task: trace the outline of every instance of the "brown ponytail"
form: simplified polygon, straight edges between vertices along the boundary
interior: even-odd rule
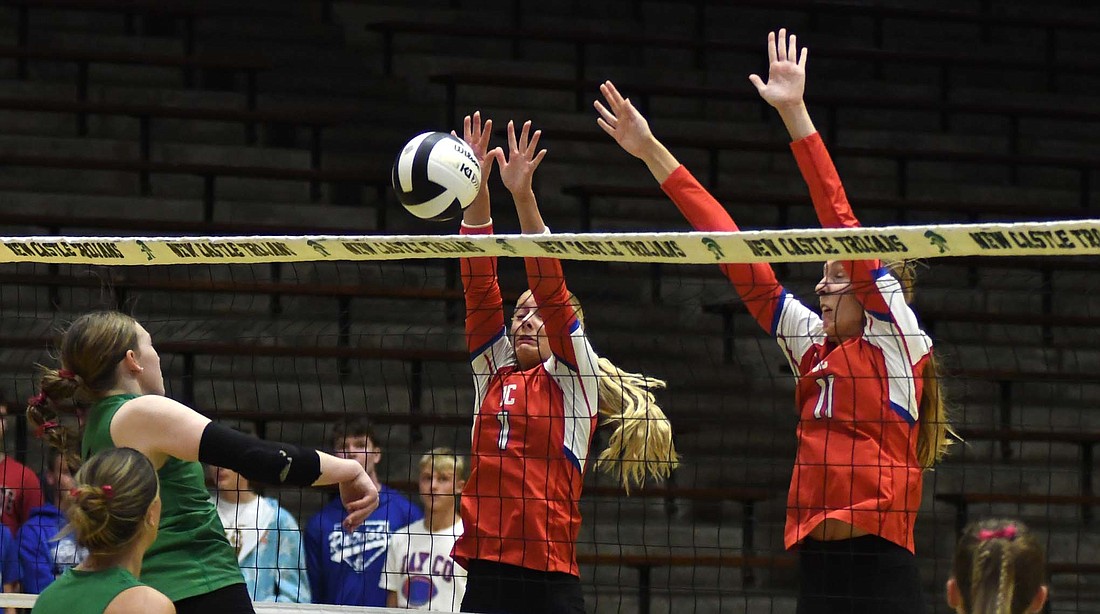
[[[116,384],[116,366],[126,356],[126,352],[138,348],[138,323],[130,316],[114,311],[99,311],[86,314],[76,319],[63,334],[60,349],[60,369],[39,365],[39,394],[29,399],[26,414],[30,424],[40,436],[45,438],[50,446],[59,451],[71,470],[80,465],[79,450],[80,429],[73,429],[63,424],[65,416],[80,417],[87,408]]]
[[[94,555],[110,555],[122,551],[140,532],[141,526],[149,509],[159,492],[157,474],[149,459],[136,450],[129,448],[111,448],[96,454],[83,465],[74,477],[76,485],[71,491],[71,503],[66,511],[69,522],[62,533],[73,533],[79,543],[87,548]]]
[[[918,462],[924,469],[930,469],[945,456],[952,442],[950,435],[956,435],[950,423],[949,410],[940,380],[942,376],[938,360],[934,352],[928,355],[922,375],[922,395],[919,409],[917,454]],[[906,303],[911,303],[915,294],[916,273],[914,262],[901,260],[885,263],[883,265],[901,284]]]

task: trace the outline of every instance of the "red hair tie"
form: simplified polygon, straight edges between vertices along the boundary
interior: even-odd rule
[[[107,498],[113,498],[113,489],[111,485],[107,484],[100,487]]]
[[[1017,536],[1017,528],[1013,525],[1008,525],[1000,529],[994,530],[983,529],[979,532],[978,536],[980,540],[985,541],[998,538],[1011,540]]]
[[[71,380],[75,380],[76,375],[73,371],[63,368],[58,370],[58,376],[63,379]]]
[[[35,437],[41,439],[47,430],[55,428],[59,426],[59,422],[56,420],[50,420],[45,422],[36,428],[35,433]]]
[[[49,399],[45,393],[40,391],[38,394],[32,397],[28,398],[27,402],[28,406],[38,408],[44,407],[47,403]]]

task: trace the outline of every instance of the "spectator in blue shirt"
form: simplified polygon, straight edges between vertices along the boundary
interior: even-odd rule
[[[69,491],[74,485],[73,477],[58,451],[51,448],[48,456],[46,472],[40,477],[45,503],[32,509],[29,518],[20,528],[15,540],[18,545],[18,562],[23,592],[38,594],[68,569],[81,563],[87,555],[87,550],[77,544],[75,534],[70,532],[59,539],[55,539],[67,522],[62,512],[69,504]],[[3,581],[7,582],[6,570]]]
[[[382,457],[382,450],[369,420],[360,418],[338,426],[334,438],[335,455],[359,461],[379,491],[379,506],[354,532],[346,532],[341,525],[346,514],[338,499],[334,499],[309,521],[305,529],[305,547],[308,573],[314,603],[325,604],[384,607],[387,602],[387,591],[379,586],[386,559],[388,541],[391,533],[424,517],[422,511],[409,500],[392,489],[379,483],[375,467]]]

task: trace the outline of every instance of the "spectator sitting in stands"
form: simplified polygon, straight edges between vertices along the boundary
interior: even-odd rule
[[[379,586],[390,535],[395,529],[406,526],[424,517],[422,511],[406,498],[378,481],[376,466],[382,457],[382,451],[369,420],[363,418],[350,421],[338,427],[334,437],[335,456],[353,459],[360,463],[379,490],[379,506],[367,519],[351,532],[345,531],[342,524],[346,514],[339,501],[334,499],[309,521],[305,530],[307,565],[314,603],[384,607],[387,601],[387,591]]]
[[[43,504],[43,496],[39,479],[30,469],[7,454],[5,445],[0,451],[0,496],[2,496],[2,508],[0,508],[0,520],[9,530],[12,535],[16,534],[23,523],[29,519],[32,510]],[[0,441],[4,441],[9,419],[7,401],[0,400]],[[4,391],[0,390],[0,399],[6,399]]]
[[[67,522],[63,514],[71,503],[70,491],[75,483],[71,472],[64,462],[60,452],[51,448],[48,454],[48,464],[41,480],[46,501],[31,511],[30,517],[19,530],[16,539],[23,592],[38,594],[67,570],[81,563],[87,556],[87,550],[77,543],[75,532],[62,533],[62,529]]]
[[[311,595],[305,571],[306,565],[299,526],[291,513],[280,506],[274,498],[262,497],[253,490],[248,479],[233,470],[216,467],[217,498],[215,503],[229,542],[234,546],[249,594],[254,602],[311,603]]]
[[[451,555],[454,543],[464,530],[457,508],[458,497],[465,483],[465,460],[449,448],[441,447],[430,450],[419,461],[419,491],[425,512],[425,518],[397,531],[391,536],[381,586],[389,592],[387,607],[458,612],[466,589],[466,571],[455,563]]]

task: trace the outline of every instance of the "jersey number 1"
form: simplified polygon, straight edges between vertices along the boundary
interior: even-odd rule
[[[509,413],[507,410],[502,410],[497,415],[498,422],[500,422],[501,427],[498,439],[498,448],[501,450],[505,450],[507,446],[508,442],[510,428],[508,419]]]
[[[814,417],[818,419],[823,417],[830,418],[833,416],[833,374],[822,378],[814,380],[820,388],[818,399],[814,411]]]

